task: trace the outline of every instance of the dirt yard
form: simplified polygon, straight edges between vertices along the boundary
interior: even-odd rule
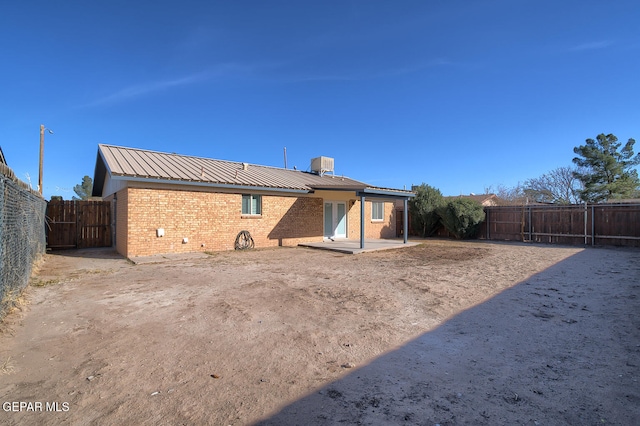
[[[28,306],[7,318],[0,340],[0,424],[97,424],[328,425],[332,424],[483,425],[640,425],[640,250],[560,247],[555,246],[431,240],[422,245],[398,250],[351,255],[301,248],[285,248],[149,259],[136,265],[109,251],[93,250],[49,253],[27,294]]]

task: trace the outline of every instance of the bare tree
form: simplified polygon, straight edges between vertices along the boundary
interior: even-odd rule
[[[570,167],[559,167],[537,178],[529,179],[524,182],[523,193],[531,201],[543,203],[572,204],[580,203],[580,192],[583,188],[581,181],[576,178],[577,169]]]
[[[501,184],[496,187],[495,193],[498,198],[498,204],[507,205],[514,205],[527,204],[527,198],[522,186],[519,182],[513,187],[508,187]]]

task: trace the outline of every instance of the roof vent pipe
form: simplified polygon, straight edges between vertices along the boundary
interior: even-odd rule
[[[244,171],[248,170],[249,164],[245,162],[243,162],[242,165]]]

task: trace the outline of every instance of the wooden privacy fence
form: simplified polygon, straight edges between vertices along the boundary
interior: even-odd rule
[[[640,204],[584,204],[580,205],[544,205],[498,206],[485,207],[486,217],[478,237],[490,240],[510,240],[580,245],[611,245],[640,247]]]
[[[112,247],[112,211],[111,202],[107,201],[50,201],[47,206],[46,214],[47,226],[47,248],[79,248]]]

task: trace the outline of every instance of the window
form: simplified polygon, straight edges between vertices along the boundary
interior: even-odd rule
[[[371,217],[372,221],[380,221],[384,220],[384,202],[372,202],[372,204]]]
[[[242,215],[261,215],[261,195],[242,195]]]

